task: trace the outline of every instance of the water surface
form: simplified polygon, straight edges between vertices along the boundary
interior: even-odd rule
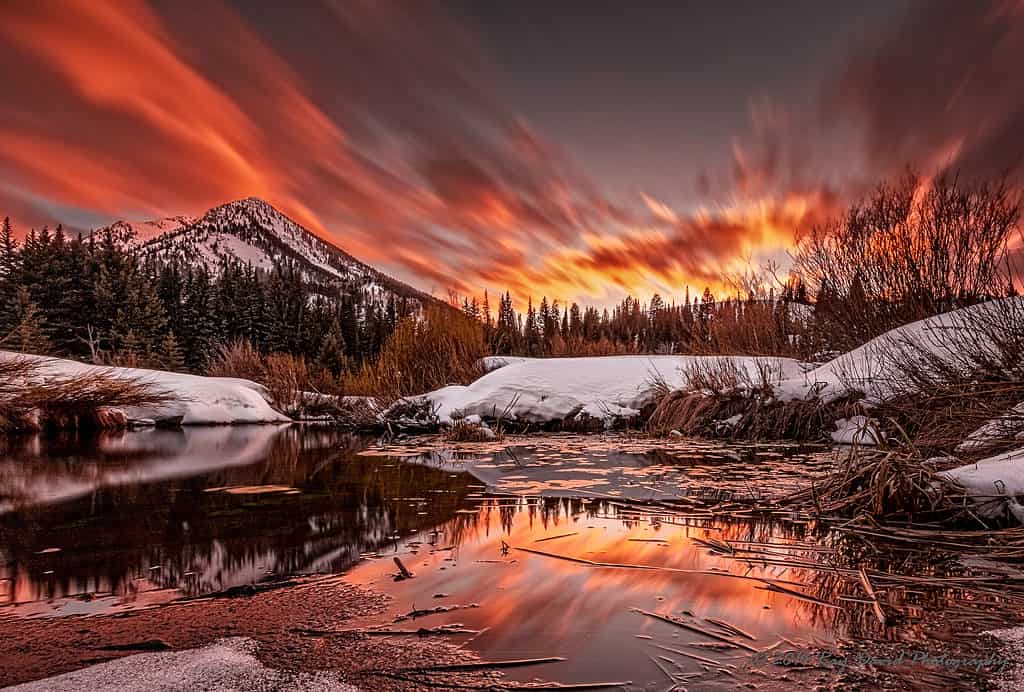
[[[782,640],[826,644],[845,630],[835,611],[765,589],[772,582],[800,589],[817,582],[817,574],[793,567],[753,564],[715,553],[704,540],[725,540],[735,545],[809,544],[806,524],[780,514],[769,522],[741,515],[713,517],[633,503],[713,493],[743,496],[771,494],[831,463],[824,454],[767,447],[674,443],[643,443],[617,438],[548,436],[459,451],[440,451],[414,442],[379,449],[370,440],[322,428],[262,426],[139,431],[93,437],[32,438],[12,443],[0,459],[0,616],[34,617],[113,612],[299,575],[347,572],[349,579],[393,595],[387,616],[353,626],[395,630],[456,624],[475,633],[458,636],[485,658],[566,657],[564,663],[509,672],[517,680],[541,676],[566,682],[630,679],[637,689],[664,689],[668,673],[700,680],[706,686],[735,684],[727,670],[745,649],[711,649],[716,640],[642,615],[638,609],[679,617],[721,633],[707,618],[722,620],[750,634],[757,649]],[[396,583],[393,556],[398,556],[417,576]],[[451,609],[407,621],[401,615],[440,606]],[[717,668],[659,645],[719,661]]]

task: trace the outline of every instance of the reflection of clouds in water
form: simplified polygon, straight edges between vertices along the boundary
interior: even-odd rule
[[[388,566],[378,561],[359,565],[349,574],[351,580],[384,590],[395,598],[397,613],[410,603],[428,602],[438,590],[452,594],[451,603],[481,603],[481,607],[430,619],[430,627],[454,621],[485,632],[474,639],[473,648],[485,659],[564,655],[570,660],[550,666],[550,677],[567,683],[617,679],[652,680],[649,654],[658,655],[652,643],[676,645],[703,638],[632,613],[634,607],[678,615],[685,609],[695,614],[698,625],[703,617],[718,617],[754,633],[763,647],[783,636],[796,640],[829,640],[837,631],[834,611],[809,618],[809,605],[760,590],[761,582],[714,574],[698,574],[685,570],[720,570],[729,574],[810,581],[815,577],[805,570],[780,567],[754,567],[714,553],[691,539],[698,537],[785,543],[804,538],[803,528],[768,522],[700,521],[701,527],[680,526],[671,511],[628,507],[601,499],[537,498],[488,498],[475,514],[461,515],[439,527],[441,545],[457,545],[452,553],[406,549],[402,555],[418,578],[396,583],[387,578]],[[681,572],[596,567],[521,551],[520,546],[598,562],[667,567]],[[501,554],[501,541],[513,547],[507,557]],[[736,655],[711,651],[702,653],[712,657]],[[651,635],[656,641],[636,639],[635,634]],[[701,669],[684,661],[688,671]],[[549,543],[535,541],[555,536]]]

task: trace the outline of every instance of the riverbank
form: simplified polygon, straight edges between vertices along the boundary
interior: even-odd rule
[[[345,582],[341,577],[310,579],[298,584],[245,597],[196,599],[117,615],[35,619],[4,619],[4,637],[0,639],[0,686],[12,685],[57,675],[144,651],[196,649],[228,637],[245,637],[255,642],[254,656],[267,668],[312,673],[329,670],[343,681],[366,690],[422,690],[418,682],[401,679],[401,669],[425,666],[474,662],[477,658],[470,652],[440,638],[403,637],[383,638],[358,633],[359,622],[383,612],[387,598]],[[494,678],[482,672],[448,673],[451,682],[485,689]]]
[[[207,646],[216,654],[203,667],[214,681],[225,675],[271,676],[278,685],[290,680],[299,683],[287,689],[307,689],[316,680],[316,689],[341,689],[338,684],[375,692],[402,692],[427,689],[559,689],[558,683],[525,683],[505,680],[497,669],[429,673],[425,669],[476,665],[480,659],[464,644],[442,636],[375,636],[358,631],[379,620],[388,603],[386,598],[332,576],[246,598],[202,599],[127,614],[53,620],[5,620],[0,652],[5,662],[0,672],[0,686],[35,682],[34,690],[54,688],[47,679],[79,670],[73,681],[98,689],[110,689],[111,674],[94,666],[144,652],[183,652],[186,657]],[[843,641],[828,649],[796,642],[755,643],[756,651],[728,657],[717,668],[728,673],[717,683],[728,688],[780,691],[808,685],[817,689],[890,690],[935,690],[1015,689],[1021,668],[1021,650],[1013,639],[965,635],[957,636],[941,618],[934,618],[929,632],[917,642]],[[165,679],[178,681],[197,672],[183,660],[145,655],[133,665],[137,682],[150,667]],[[241,645],[252,658],[241,672],[215,652],[226,644],[236,649]],[[660,665],[676,672],[681,643],[670,638]],[[713,653],[691,647],[692,655],[704,659]],[[643,682],[612,688],[626,690],[644,689]],[[537,665],[532,674],[543,677],[545,666]]]
[[[146,369],[90,365],[70,360],[23,354],[0,350],[0,433],[31,433],[46,430],[87,430],[124,428],[130,425],[163,426],[290,422],[289,418],[273,408],[266,388],[247,380],[232,378],[217,378]]]

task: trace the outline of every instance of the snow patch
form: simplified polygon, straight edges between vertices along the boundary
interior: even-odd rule
[[[0,360],[28,359],[38,364],[41,378],[60,379],[92,374],[103,374],[114,377],[135,379],[159,391],[171,393],[175,399],[157,407],[128,408],[124,411],[132,419],[166,420],[180,417],[183,425],[200,424],[272,423],[289,422],[289,418],[271,408],[266,389],[261,385],[245,379],[208,377],[144,369],[97,366],[68,360],[0,351]]]
[[[326,671],[309,673],[279,670],[266,667],[255,655],[259,645],[253,639],[237,637],[219,640],[204,647],[173,652],[141,653],[102,663],[68,673],[7,688],[10,692],[77,692],[84,690],[119,692],[169,690],[207,690],[213,692],[227,692],[231,690],[274,690],[280,692],[360,692],[358,688],[342,682],[336,673]]]
[[[1024,440],[1024,402],[1022,402],[1001,417],[988,421],[970,434],[955,450],[959,453],[975,453],[987,450],[1004,441],[1013,440]]]
[[[865,416],[854,416],[848,419],[838,419],[835,423],[836,430],[831,433],[831,439],[838,444],[849,445],[874,446],[879,444],[874,421]]]
[[[902,381],[893,370],[893,363],[926,355],[937,357],[949,364],[956,365],[964,355],[957,350],[964,341],[974,342],[985,348],[988,343],[984,330],[999,320],[1000,311],[1024,311],[1024,296],[993,301],[945,313],[896,328],[847,353],[843,354],[820,366],[783,382],[777,389],[777,396],[784,401],[818,397],[827,403],[856,392],[864,392],[866,402],[881,402],[912,391],[912,384]]]
[[[1024,447],[1006,452],[969,464],[946,471],[939,475],[964,487],[966,491],[977,503],[976,512],[985,518],[1003,518],[1011,515],[1024,524],[1024,508],[1018,498],[1024,497]]]
[[[655,403],[658,382],[663,382],[671,388],[681,388],[686,384],[685,368],[709,359],[699,356],[614,356],[608,357],[558,358],[514,358],[467,386],[449,386],[423,396],[435,411],[440,423],[474,415],[496,419],[504,414],[513,419],[533,423],[545,423],[560,420],[594,418],[611,425],[618,419],[636,417],[644,407]],[[741,357],[715,357],[714,361],[729,361],[755,381],[760,377],[759,365],[773,372],[776,383],[801,371],[799,362],[790,359]]]

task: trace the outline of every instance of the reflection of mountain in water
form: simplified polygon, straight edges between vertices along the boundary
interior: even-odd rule
[[[0,516],[0,554],[5,564],[1,575],[10,579],[7,598],[17,602],[93,592],[133,593],[141,577],[161,587],[179,588],[190,594],[206,593],[279,575],[347,570],[363,552],[372,551],[401,536],[436,525],[453,516],[468,492],[469,475],[357,456],[365,441],[330,430],[303,428],[228,427],[134,433],[85,440],[69,438],[30,441],[0,464],[0,494],[10,508]],[[279,486],[271,492],[259,492],[264,486]]]

